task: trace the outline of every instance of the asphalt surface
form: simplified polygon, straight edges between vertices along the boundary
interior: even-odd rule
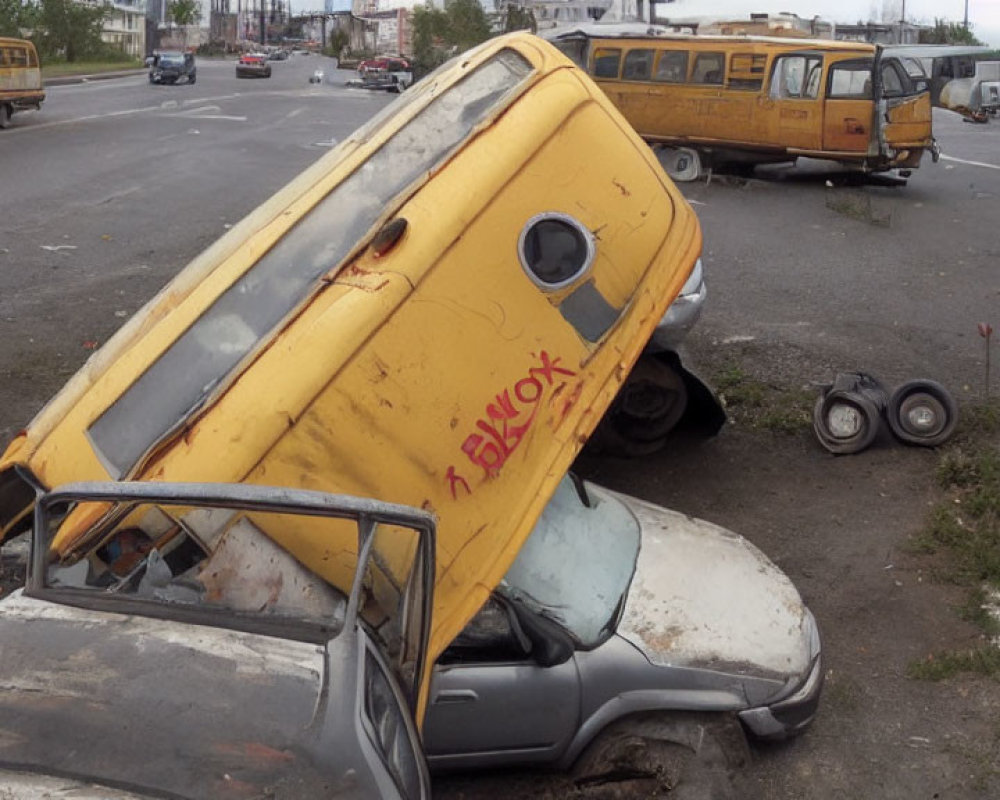
[[[271,79],[236,79],[234,61],[199,60],[195,85],[151,86],[144,75],[50,87],[41,110],[17,114],[0,140],[0,292],[0,380],[22,375],[28,379],[20,392],[12,393],[0,417],[0,439],[7,441],[90,352],[203,248],[389,102],[392,95],[342,87],[355,73],[331,69],[331,62],[319,55],[297,56],[273,64]],[[308,78],[317,69],[324,70],[324,82],[311,85]]]

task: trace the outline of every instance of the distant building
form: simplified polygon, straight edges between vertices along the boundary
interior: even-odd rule
[[[141,58],[145,52],[145,0],[114,0],[110,3],[109,14],[104,21],[101,39],[106,43],[120,49],[125,53],[136,58]],[[86,5],[95,6],[101,5],[95,0],[76,0]]]
[[[729,35],[758,35],[783,37],[833,39],[835,31],[834,24],[818,17],[807,19],[801,18],[793,13],[768,14],[764,13],[750,14],[749,20],[719,20],[701,23],[696,29],[699,34],[710,35],[714,34]]]
[[[903,22],[891,23],[869,23],[847,24],[838,23],[836,27],[836,38],[840,40],[853,41],[859,41],[882,44],[915,44],[919,42],[919,34],[922,26],[915,25]]]

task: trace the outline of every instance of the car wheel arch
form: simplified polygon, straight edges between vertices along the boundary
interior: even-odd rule
[[[676,692],[637,691],[624,693],[610,699],[588,716],[581,724],[558,762],[557,767],[564,770],[571,769],[586,749],[597,741],[600,737],[609,735],[619,727],[638,724],[648,727],[650,723],[649,717],[657,717],[664,725],[673,718],[691,720],[697,716],[722,718],[730,714],[735,720],[735,714],[744,707],[740,702],[731,701],[716,709],[705,711],[703,700],[698,711],[693,700],[690,709],[684,709]]]
[[[624,714],[607,726],[603,727],[574,761],[572,768],[574,779],[581,787],[590,784],[605,785],[608,781],[633,779],[645,776],[665,783],[671,791],[680,785],[710,787],[712,798],[733,798],[730,776],[751,761],[749,744],[735,713],[667,711],[653,711]]]

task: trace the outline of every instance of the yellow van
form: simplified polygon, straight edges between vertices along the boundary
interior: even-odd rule
[[[746,36],[698,36],[671,34],[652,26],[594,26],[553,36],[553,43],[586,70],[647,142],[665,147],[664,165],[673,179],[695,179],[704,164],[727,162],[759,163],[795,160],[799,156],[832,160],[874,172],[915,169],[928,149],[937,160],[938,151],[932,134],[931,105],[927,79],[916,59],[898,57],[891,48],[864,43]]]
[[[12,443],[0,461],[0,533],[5,538],[27,528],[37,491],[77,480],[240,482],[360,495],[430,510],[438,517],[437,570],[428,667],[476,612],[507,570],[578,451],[599,422],[666,311],[693,272],[702,247],[698,220],[648,148],[594,83],[550,44],[522,32],[495,39],[458,57],[418,83],[199,255],[97,352]],[[350,585],[357,544],[356,531],[335,542],[304,526],[274,536],[302,564],[335,586]],[[79,537],[103,530],[90,517],[63,524],[49,557],[69,561],[87,549]]]
[[[34,45],[26,40],[0,37],[0,129],[7,128],[13,114],[17,111],[29,108],[39,109],[45,98],[39,60]]]

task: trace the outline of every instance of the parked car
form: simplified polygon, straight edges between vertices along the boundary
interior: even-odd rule
[[[823,682],[820,639],[816,623],[789,579],[753,545],[730,531],[566,476],[509,569],[483,607],[438,659],[424,729],[424,744],[432,769],[496,768],[513,765],[575,767],[579,777],[594,779],[623,771],[662,768],[646,749],[654,742],[671,744],[681,756],[705,756],[713,744],[720,768],[735,765],[746,746],[735,720],[760,739],[780,739],[804,730],[816,713]],[[630,764],[619,758],[629,751]]]
[[[408,61],[400,57],[384,57],[361,61],[358,70],[362,88],[401,92],[413,84],[413,78],[412,67]]]
[[[145,60],[149,68],[148,79],[151,84],[174,84],[183,78],[190,84],[196,83],[197,72],[194,54],[176,51],[165,51],[157,53]]]
[[[435,511],[439,521],[439,581],[427,670],[474,616],[511,565],[556,486],[615,398],[681,289],[695,276],[702,241],[695,214],[644,144],[594,84],[555,49],[534,35],[519,33],[490,40],[427,77],[243,220],[181,272],[94,356],[0,457],[0,537],[12,536],[29,525],[36,485],[49,488],[80,480],[140,480],[272,484],[367,496]],[[285,543],[296,560],[326,579],[334,568],[322,549],[298,540]]]
[[[146,483],[78,483],[40,494],[27,585],[0,601],[0,678],[4,686],[0,708],[9,735],[0,780],[3,797],[66,796],[120,800],[161,797],[206,798],[430,798],[427,771],[413,719],[429,627],[434,568],[434,522],[427,512],[368,500],[262,486]],[[337,580],[323,580],[290,555],[281,542],[296,536],[310,538],[341,566]],[[50,561],[57,540],[72,541],[72,553]]]
[[[267,55],[260,53],[249,53],[241,56],[236,66],[236,78],[259,77],[267,78],[271,77],[271,67],[267,60]]]

